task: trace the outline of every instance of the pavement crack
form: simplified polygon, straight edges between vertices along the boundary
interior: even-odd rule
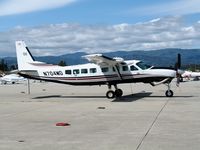
[[[139,149],[147,136],[154,125],[160,115],[170,100],[170,98],[168,98],[166,102],[164,104],[160,110],[157,114],[151,125],[149,127],[145,134],[142,138],[137,147],[136,150],[140,150]]]

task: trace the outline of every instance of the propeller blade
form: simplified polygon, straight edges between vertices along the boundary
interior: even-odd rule
[[[177,68],[180,69],[181,65],[181,56],[180,52],[177,56]]]
[[[178,53],[177,58],[177,62],[175,64],[176,76],[177,80],[176,85],[179,86],[180,82],[181,78],[180,80],[181,76],[181,74],[179,69],[181,68],[181,55],[182,54]]]
[[[177,56],[177,60],[174,67],[174,68],[177,72],[179,68],[180,70],[181,64],[181,54],[178,53]]]

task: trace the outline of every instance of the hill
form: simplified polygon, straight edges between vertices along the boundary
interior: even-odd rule
[[[200,64],[200,49],[160,49],[162,50],[142,51],[119,51],[104,53],[103,54],[109,57],[121,57],[125,59],[125,60],[132,59],[136,59],[141,60],[148,64],[156,66],[166,66],[166,67],[170,66],[174,66],[174,64],[176,60],[177,54],[180,53],[182,57],[182,63],[183,65],[194,64]],[[77,53],[69,54],[57,56],[49,56],[39,57],[35,57],[36,60],[45,62],[53,64],[58,64],[61,60],[65,61],[67,65],[71,65],[87,63],[87,60],[86,60],[81,57],[88,54],[83,52],[79,52]],[[4,59],[6,63],[10,66],[14,64],[16,64],[16,57],[5,57]]]

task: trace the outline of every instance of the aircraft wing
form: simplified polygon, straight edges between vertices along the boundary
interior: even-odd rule
[[[101,54],[93,54],[89,55],[86,55],[82,57],[85,58],[89,61],[98,65],[102,65],[104,64],[112,66],[115,66],[116,65],[124,62],[123,58],[119,58],[119,57],[112,58],[105,56]]]
[[[104,65],[113,66],[117,72],[118,76],[121,80],[123,80],[122,76],[119,70],[118,65],[124,63],[124,59],[119,57],[112,58],[105,56],[101,54],[90,54],[92,55],[88,55],[82,56],[85,58],[89,61],[96,64],[102,66],[100,65]]]

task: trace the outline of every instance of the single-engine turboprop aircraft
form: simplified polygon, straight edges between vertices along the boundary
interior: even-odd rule
[[[158,68],[144,64],[142,61],[136,60],[129,60],[125,61],[123,58],[117,57],[113,58],[107,57],[101,54],[94,54],[83,56],[84,58],[88,59],[91,63],[69,66],[60,66],[49,64],[43,62],[35,61],[24,41],[16,41],[16,49],[19,74],[20,75],[26,78],[41,80],[52,82],[74,85],[108,85],[108,90],[105,97],[110,98],[120,97],[123,95],[123,91],[117,87],[118,84],[127,83],[134,83],[138,82],[147,83],[151,84],[153,86],[161,84],[166,84],[168,88],[165,94],[168,98],[173,96],[173,92],[170,88],[170,84],[173,78],[177,77],[177,82],[179,76],[178,72],[178,68],[180,67],[180,55],[176,67],[177,65],[176,69],[170,68]],[[115,89],[115,91],[111,90],[112,85]]]

